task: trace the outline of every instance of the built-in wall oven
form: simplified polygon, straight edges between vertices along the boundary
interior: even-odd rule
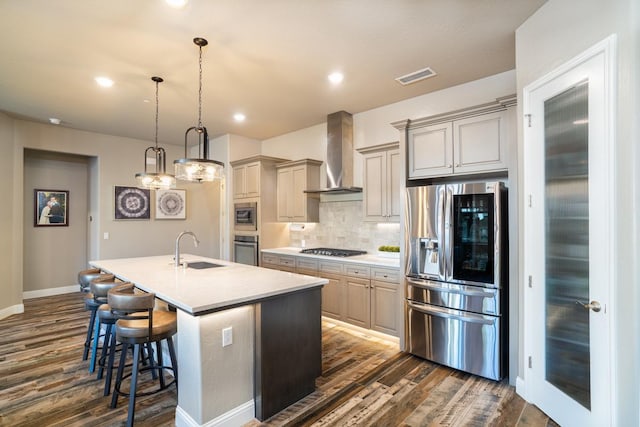
[[[235,235],[233,243],[233,262],[256,266],[259,266],[259,260],[258,235]]]
[[[413,187],[407,188],[407,239],[409,248],[406,264],[406,283],[408,334],[408,348],[411,353],[448,366],[495,380],[501,379],[506,371],[506,320],[507,260],[506,189],[502,182],[484,182]]]
[[[257,231],[257,215],[258,211],[257,202],[234,203],[234,231]]]

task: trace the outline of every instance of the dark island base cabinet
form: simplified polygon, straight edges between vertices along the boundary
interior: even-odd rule
[[[254,393],[256,418],[262,421],[272,416],[311,393],[315,390],[315,381],[322,373],[321,287],[289,294],[265,301],[256,305],[255,380],[255,389]]]

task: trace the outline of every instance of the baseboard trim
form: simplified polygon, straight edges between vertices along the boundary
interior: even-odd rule
[[[67,286],[52,288],[45,289],[32,291],[27,291],[23,292],[23,299],[30,299],[43,297],[64,294],[76,292],[80,292],[79,284]]]
[[[24,313],[24,305],[22,304],[17,304],[0,310],[0,320],[15,314],[19,314]]]
[[[254,400],[253,399],[211,420],[204,424],[199,424],[187,413],[178,405],[176,409],[175,423],[176,427],[233,427],[246,424],[250,421],[254,420],[255,410]]]
[[[530,401],[527,394],[526,382],[525,381],[522,377],[518,376],[516,379],[516,393],[522,397],[525,401],[530,402]]]
[[[333,323],[346,329],[352,332],[360,335],[366,338],[369,337],[373,337],[395,343],[399,345],[399,337],[394,336],[390,335],[370,329],[363,328],[349,323],[326,316],[322,316],[322,320],[329,323]]]

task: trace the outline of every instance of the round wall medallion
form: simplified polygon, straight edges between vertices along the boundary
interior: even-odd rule
[[[116,202],[116,219],[144,219],[149,218],[149,191],[136,188],[126,187],[117,187]]]
[[[166,191],[159,197],[157,209],[163,214],[167,216],[177,216],[183,211],[184,207],[184,200],[180,195],[175,192],[171,191]]]

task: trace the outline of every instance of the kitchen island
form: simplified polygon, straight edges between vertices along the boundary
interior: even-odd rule
[[[175,268],[171,255],[91,261],[91,265],[113,274],[121,280],[131,282],[141,290],[155,293],[158,298],[177,310],[178,329],[177,338],[178,370],[179,374],[176,426],[225,425],[240,425],[255,418],[263,420],[313,391],[315,387],[315,378],[321,374],[321,289],[327,279],[284,272],[186,254],[182,257],[190,266]]]

